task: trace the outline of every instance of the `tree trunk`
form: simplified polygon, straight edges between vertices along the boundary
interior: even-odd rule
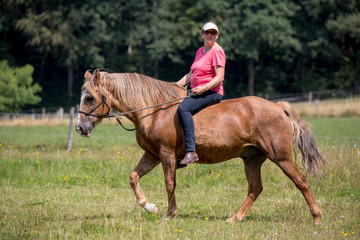
[[[303,59],[300,55],[296,60],[296,67],[294,76],[295,80],[295,87],[298,87],[299,89],[303,89],[302,86],[302,82],[304,78],[304,68]]]
[[[139,70],[140,74],[144,74],[144,53],[145,43],[143,39],[141,42],[139,54]]]
[[[254,59],[252,58],[250,58],[248,64],[248,92],[249,96],[253,96],[254,94],[254,84],[255,80],[254,65]]]
[[[157,59],[155,59],[154,62],[154,78],[157,79],[158,79],[159,64],[159,60]]]
[[[68,75],[68,102],[70,102],[72,100],[73,96],[73,85],[74,75],[73,68],[70,64],[68,67],[67,65]]]

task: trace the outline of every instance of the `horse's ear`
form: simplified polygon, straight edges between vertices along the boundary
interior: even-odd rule
[[[87,70],[84,75],[84,79],[86,79],[90,77],[91,77],[91,73]]]
[[[100,74],[100,70],[98,69],[95,70],[95,74],[94,81],[95,85],[99,85],[101,77]]]

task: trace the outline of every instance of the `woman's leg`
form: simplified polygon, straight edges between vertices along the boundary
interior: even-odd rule
[[[185,146],[186,152],[195,152],[195,144],[194,123],[192,115],[199,111],[205,107],[210,104],[221,100],[222,96],[216,92],[210,90],[198,96],[193,96],[190,98],[184,99],[180,104],[177,110],[180,121],[183,128],[185,141]]]

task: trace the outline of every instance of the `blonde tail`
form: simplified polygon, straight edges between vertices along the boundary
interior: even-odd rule
[[[320,166],[327,164],[327,162],[320,153],[316,145],[312,132],[310,128],[310,124],[305,121],[303,121],[300,117],[290,105],[288,102],[278,102],[277,105],[284,110],[287,115],[291,121],[292,126],[294,131],[293,138],[293,146],[299,149],[301,153],[302,157],[302,162],[305,168],[306,173],[315,173],[320,174],[321,172]],[[295,152],[295,160],[296,158],[296,150]]]

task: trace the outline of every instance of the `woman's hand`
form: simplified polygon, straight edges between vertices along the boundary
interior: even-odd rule
[[[199,86],[197,87],[192,89],[192,93],[195,95],[200,95],[209,89],[207,87],[206,85],[201,85],[203,86]]]
[[[216,66],[214,68],[216,76],[215,74],[215,76],[211,81],[206,84],[197,87],[192,89],[193,94],[196,95],[200,95],[206,91],[219,85],[224,79],[225,71],[224,67]]]

